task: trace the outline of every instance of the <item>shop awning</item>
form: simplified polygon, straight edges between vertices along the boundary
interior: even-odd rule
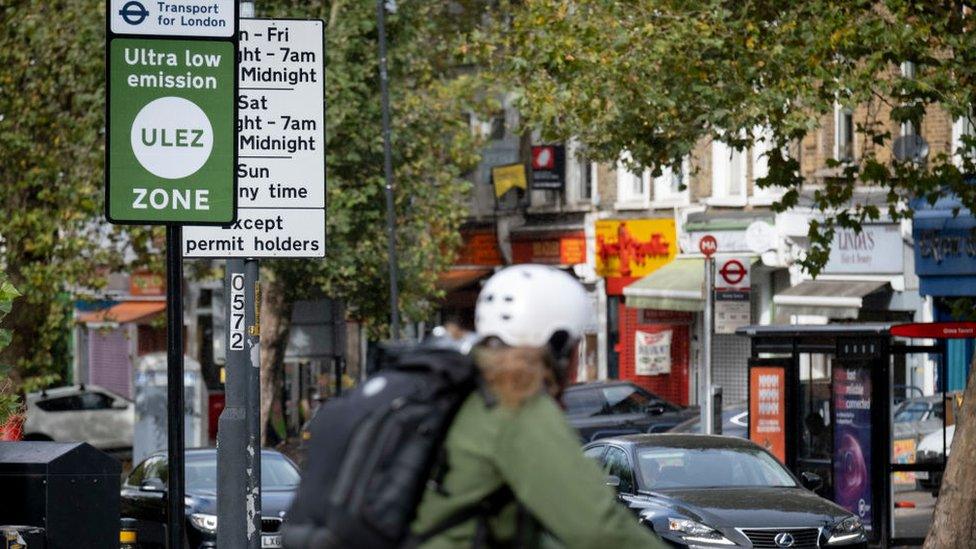
[[[678,258],[659,269],[624,288],[623,292],[628,307],[648,309],[683,311],[702,311],[704,304],[704,298],[702,289],[704,281],[704,258]]]
[[[138,321],[159,313],[165,311],[166,307],[165,301],[129,301],[119,303],[110,307],[96,311],[84,312],[78,315],[78,321],[82,323],[116,323],[120,324]]]
[[[774,296],[774,303],[777,308],[777,313],[793,315],[814,315],[837,319],[853,319],[857,318],[867,296],[877,293],[890,284],[885,281],[834,280],[809,280],[787,289]]]
[[[490,276],[494,271],[490,268],[453,268],[439,275],[437,283],[437,288],[448,293],[471,285],[483,278]]]

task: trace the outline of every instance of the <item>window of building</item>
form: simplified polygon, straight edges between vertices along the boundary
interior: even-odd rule
[[[976,150],[966,143],[968,140],[971,144],[976,136],[976,127],[974,127],[974,118],[972,113],[968,114],[970,115],[957,118],[953,124],[952,133],[952,151],[953,157],[957,165],[961,166],[964,157],[972,160],[976,160]]]
[[[854,154],[855,129],[852,109],[836,105],[835,108],[835,132],[834,159],[841,162],[854,162]]]
[[[596,183],[596,164],[587,158],[577,142],[571,141],[566,146],[566,204],[583,206],[592,204]]]
[[[653,180],[653,205],[657,207],[670,207],[688,204],[689,200],[688,177],[690,169],[687,157],[679,169],[668,167],[663,169],[662,174]]]
[[[754,204],[765,205],[771,204],[783,196],[785,190],[781,187],[759,187],[757,181],[768,176],[769,172],[769,154],[773,149],[773,138],[771,130],[767,128],[756,128],[753,133],[755,137],[751,148],[752,176],[752,197],[750,202]]]
[[[630,160],[629,153],[625,153],[621,160],[617,162],[616,170],[617,176],[617,201],[616,208],[621,209],[636,209],[645,208],[649,206],[651,184],[649,170],[645,169],[638,173],[632,171],[628,165]]]
[[[744,205],[746,196],[746,156],[745,151],[739,151],[718,140],[713,140],[712,147],[712,196],[709,203],[720,205]]]

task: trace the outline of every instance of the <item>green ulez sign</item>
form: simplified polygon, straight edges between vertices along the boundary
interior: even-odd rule
[[[209,41],[114,38],[110,44],[108,165],[107,170],[107,216],[113,223],[231,223],[235,217],[235,47],[231,41]]]

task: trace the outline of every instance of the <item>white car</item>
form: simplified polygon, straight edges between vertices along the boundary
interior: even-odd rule
[[[90,385],[75,385],[44,390],[26,394],[26,418],[23,428],[23,440],[48,440],[60,442],[86,442],[95,447],[107,451],[131,451],[133,441],[134,409],[133,402],[104,388]]]
[[[945,442],[945,454],[947,458],[951,452],[951,445],[954,437],[955,425],[946,426],[944,436],[942,429],[929,434],[922,438],[916,449],[916,463],[927,464],[936,464],[943,462],[943,437]],[[914,473],[919,487],[923,490],[930,491],[934,496],[938,496],[942,480],[943,472],[936,471],[931,473],[922,471]]]

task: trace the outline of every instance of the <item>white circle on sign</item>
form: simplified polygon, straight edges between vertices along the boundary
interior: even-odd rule
[[[130,140],[133,151],[140,164],[153,175],[166,179],[180,179],[196,173],[208,161],[213,145],[213,130],[209,119],[204,111],[192,101],[178,97],[164,97],[152,101],[144,106],[135,117],[131,129]]]

